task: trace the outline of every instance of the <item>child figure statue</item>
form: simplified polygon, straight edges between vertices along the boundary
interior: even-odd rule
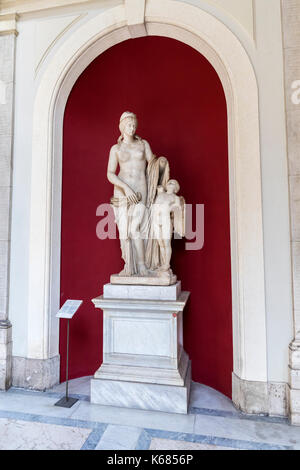
[[[150,262],[149,268],[154,270],[161,276],[167,275],[172,276],[172,272],[170,267],[171,253],[172,255],[171,240],[173,231],[182,237],[185,235],[185,201],[183,197],[176,196],[180,188],[179,184],[176,180],[172,179],[166,183],[166,191],[163,186],[157,186],[157,195],[154,203],[151,209],[151,232],[148,246],[146,251],[146,260]],[[147,256],[150,249],[151,245],[151,256]]]

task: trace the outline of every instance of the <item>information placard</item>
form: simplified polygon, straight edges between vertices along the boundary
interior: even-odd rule
[[[60,318],[71,319],[74,315],[82,303],[84,301],[80,300],[74,300],[68,299],[63,305],[60,309],[56,315],[57,318]]]

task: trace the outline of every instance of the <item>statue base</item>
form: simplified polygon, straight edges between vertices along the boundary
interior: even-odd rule
[[[110,280],[111,284],[132,285],[146,285],[167,286],[175,284],[177,280],[177,276],[168,272],[161,275],[145,276],[135,275],[127,276],[116,274],[111,275]]]
[[[189,398],[191,378],[191,366],[189,364],[184,385],[180,386],[134,382],[119,380],[107,380],[91,379],[91,403],[109,406],[157,411],[182,414],[187,414]]]
[[[143,286],[145,299],[141,299],[142,293],[140,289],[135,290],[126,286],[108,284],[104,286],[104,295],[93,300],[95,307],[103,309],[104,314],[103,331],[103,364],[96,372],[91,382],[91,402],[103,405],[187,414],[191,379],[191,366],[188,356],[183,348],[183,340],[182,321],[183,311],[189,296],[189,292],[181,292],[179,282],[173,286]]]

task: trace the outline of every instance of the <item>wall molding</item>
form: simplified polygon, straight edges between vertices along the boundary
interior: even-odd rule
[[[17,27],[18,15],[14,13],[15,14],[0,15],[0,36],[14,34],[16,37],[18,34]]]

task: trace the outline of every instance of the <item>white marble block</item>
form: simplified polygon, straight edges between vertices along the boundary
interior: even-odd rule
[[[120,380],[107,380],[91,379],[91,402],[103,405],[139,409],[176,413],[187,414],[188,410],[191,378],[191,367],[189,363],[184,386],[176,386],[138,382],[132,382]]]
[[[103,309],[104,316],[103,329],[103,364],[96,372],[91,382],[91,402],[104,405],[165,411],[179,413],[187,413],[190,383],[190,361],[183,347],[182,315],[184,307],[188,299],[189,293],[180,291],[180,282],[176,285],[167,287],[157,286],[142,286],[146,299],[140,299],[141,291],[137,292],[134,288],[139,286],[116,286],[106,285],[104,289],[104,295],[93,300],[95,307]],[[176,297],[172,300],[161,300],[163,296]],[[117,298],[106,298],[114,292]],[[129,299],[129,293],[134,297]]]
[[[155,285],[151,286],[139,285],[124,285],[114,284],[108,283],[103,286],[103,298],[118,299],[129,299],[152,300],[177,300],[181,292],[181,283],[179,280],[177,283],[169,286],[163,286]]]

